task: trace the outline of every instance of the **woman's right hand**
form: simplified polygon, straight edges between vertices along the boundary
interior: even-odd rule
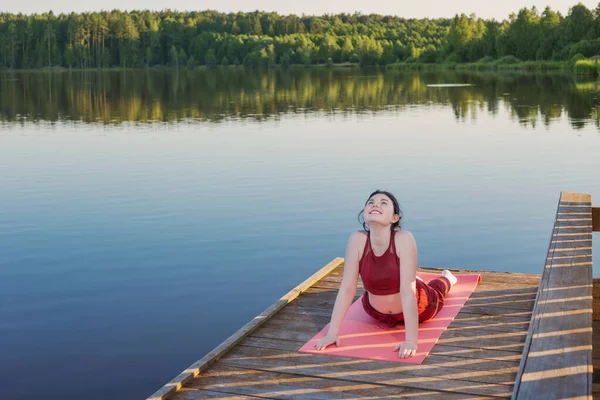
[[[316,342],[315,347],[317,350],[321,350],[334,343],[336,344],[336,346],[340,347],[340,343],[339,339],[336,335],[328,334]]]

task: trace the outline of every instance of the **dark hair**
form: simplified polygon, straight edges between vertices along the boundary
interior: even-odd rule
[[[399,220],[391,225],[391,232],[397,229],[401,229],[400,223],[402,219],[402,214],[400,208],[399,203],[395,196],[391,193],[387,191],[380,190],[376,190],[370,194],[365,204],[365,206],[373,196],[377,194],[382,194],[388,197],[392,201],[394,209],[394,214],[399,214]],[[359,212],[358,217],[359,222],[363,224],[363,229],[368,232],[369,231],[368,227],[362,218],[364,210],[364,206],[363,209]]]

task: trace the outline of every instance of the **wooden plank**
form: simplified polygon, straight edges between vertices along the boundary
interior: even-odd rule
[[[430,354],[442,356],[451,356],[457,358],[478,359],[482,359],[502,361],[515,361],[518,363],[521,357],[521,351],[516,351],[504,350],[498,349],[494,350],[482,348],[468,348],[451,345],[436,344]],[[250,335],[240,345],[269,349],[276,349],[290,351],[296,351],[302,347],[305,342],[301,341],[273,339]],[[465,369],[471,369],[468,363],[462,366]]]
[[[454,345],[469,348],[506,349],[517,351],[522,351],[527,332],[488,332],[485,334],[480,334],[476,329],[459,331],[446,330],[441,336],[437,343]],[[285,330],[277,326],[261,326],[255,333],[256,336],[281,340],[294,340],[306,342],[316,335],[314,331],[309,332]]]
[[[274,349],[261,349],[243,346],[238,346],[220,360],[221,365],[225,365],[310,376],[317,376],[325,378],[343,379],[349,381],[420,389],[444,391],[487,396],[510,397],[517,367],[506,368],[497,361],[468,359],[461,358],[454,362],[448,362],[442,365],[415,365],[333,356],[283,351]],[[456,369],[466,363],[482,365],[480,370],[472,370]]]
[[[455,317],[455,321],[471,320],[486,321],[489,323],[508,321],[515,322],[520,321],[529,323],[532,314],[531,311],[515,310],[505,310],[501,312],[482,314],[484,313],[477,313],[461,312]],[[285,308],[293,311],[296,313],[304,315],[311,315],[329,318],[331,317],[332,310],[329,308],[321,308],[306,306],[298,304],[292,304]],[[501,309],[495,308],[493,309],[497,311]],[[480,307],[477,309],[486,309]]]
[[[592,207],[592,221],[593,231],[597,232],[600,231],[600,207]]]
[[[554,251],[560,251],[558,250],[565,251],[588,250],[592,245],[592,238],[588,236],[587,240],[570,241],[568,240],[553,241],[555,244]]]
[[[573,205],[584,206],[591,202],[591,195],[582,193],[573,192],[569,192],[563,191],[560,198],[560,204],[564,206]]]
[[[281,399],[298,399],[319,400],[342,399],[358,399],[402,398],[409,397],[445,400],[449,398],[454,399],[460,399],[466,395],[455,393],[415,388],[384,385],[373,383],[349,381],[342,378],[327,378],[297,374],[291,372],[271,371],[227,365],[217,365],[186,384],[186,389],[221,391],[243,395]],[[176,395],[174,400],[181,400],[184,398]],[[467,394],[467,398],[475,398]]]
[[[532,299],[515,297],[515,298],[492,299],[488,298],[480,298],[468,299],[463,307],[471,307],[475,306],[490,307],[500,307],[509,309],[513,309],[532,310],[536,299]]]
[[[591,227],[592,223],[591,217],[589,218],[573,220],[563,220],[565,221],[558,220],[556,221],[555,226],[558,228],[584,228]]]
[[[186,369],[148,398],[148,400],[162,400],[178,390],[188,381],[199,374],[203,370],[213,363],[238,343],[247,335],[255,330],[267,321],[282,308],[289,303],[294,300],[302,293],[311,287],[315,283],[330,272],[343,264],[343,258],[336,258],[293,289],[241,328],[209,353]]]
[[[477,288],[471,295],[469,299],[485,299],[494,300],[511,298],[528,299],[535,300],[537,292],[537,286],[525,287],[515,287],[510,285],[510,282],[505,284],[498,284],[492,287],[488,286]]]
[[[187,400],[208,399],[231,400],[255,400],[260,398],[264,399],[269,397],[252,396],[246,395],[241,395],[233,393],[221,391],[213,391],[207,390],[182,388],[179,392],[176,393],[176,400]]]
[[[523,355],[513,391],[513,399],[548,398],[569,398],[586,399],[591,398],[592,384],[592,288],[591,247],[579,248],[565,247],[558,241],[556,234],[561,233],[566,229],[584,239],[591,239],[591,225],[586,221],[559,221],[558,213],[577,208],[577,213],[591,213],[591,196],[586,194],[562,192],[557,209],[557,214],[545,264],[537,294],[529,331],[525,342]],[[590,256],[590,261],[582,261],[581,254]]]
[[[455,318],[447,329],[455,330],[468,329],[477,329],[481,331],[502,332],[527,331],[529,326],[530,317],[523,317],[499,316],[495,319],[474,317],[467,314]],[[289,327],[290,329],[305,328],[309,326],[317,331],[319,331],[329,323],[331,317],[330,313],[317,314],[308,312],[302,312],[302,309],[287,307],[279,312],[277,316],[270,321],[274,326]]]
[[[589,238],[590,237],[583,233],[580,227],[573,228],[557,227],[553,231],[552,235],[554,239],[563,239],[569,237],[579,237],[583,236],[587,238]]]
[[[500,317],[497,319],[473,318],[467,318],[463,317],[455,319],[447,329],[453,331],[468,330],[470,334],[473,330],[477,330],[480,335],[501,332],[520,332],[526,335],[529,327],[529,319],[517,317]],[[302,332],[317,334],[330,320],[330,316],[301,314],[292,310],[286,310],[280,312],[277,316],[264,325],[266,327],[277,328],[283,330],[292,330]]]
[[[511,345],[515,348],[521,348],[527,336],[527,328],[515,332],[486,330],[475,333],[475,328],[467,327],[460,330],[454,329],[446,330],[437,342],[442,345],[446,344],[471,348],[490,348],[501,345]],[[298,328],[294,333],[285,330],[285,324],[278,324],[264,327],[257,335],[274,339],[282,339],[306,342],[314,336],[314,332],[308,328],[304,329]],[[439,359],[433,355],[433,360]],[[342,337],[341,341],[343,346],[344,341]]]
[[[537,291],[537,287],[521,287],[515,288],[507,285],[502,289],[498,291],[499,287],[484,287],[480,290],[473,292],[465,304],[468,306],[483,306],[481,305],[532,310]],[[313,294],[320,293],[331,296],[327,300],[334,303],[339,288],[337,283],[321,281],[310,289],[307,293]],[[359,298],[364,292],[364,287],[361,286],[357,288],[355,299]]]

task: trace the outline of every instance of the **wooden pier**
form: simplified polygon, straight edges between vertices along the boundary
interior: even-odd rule
[[[418,365],[302,353],[296,351],[328,324],[343,272],[343,259],[337,258],[310,277],[152,395],[149,400],[176,399],[375,399],[390,398],[461,399],[483,398],[546,399],[589,399],[600,396],[600,379],[592,379],[594,366],[600,368],[600,328],[600,279],[597,287],[593,287],[592,270],[592,230],[600,231],[600,208],[591,207],[591,195],[562,192],[542,274],[530,274],[452,270],[457,273],[480,273],[482,280],[455,319],[442,335],[425,361]],[[356,300],[365,290],[360,281]],[[419,268],[429,272],[433,269]]]

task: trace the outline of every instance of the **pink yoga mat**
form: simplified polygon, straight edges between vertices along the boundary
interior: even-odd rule
[[[317,350],[313,347],[319,339],[325,336],[329,327],[329,323],[315,336],[297,351],[304,353],[308,353],[397,362],[416,364],[421,364],[444,331],[451,323],[476,287],[481,278],[479,274],[456,274],[458,281],[448,293],[442,310],[431,320],[419,324],[418,347],[416,355],[405,359],[398,357],[398,351],[393,351],[394,347],[405,340],[405,330],[403,324],[390,328],[384,323],[378,326],[377,321],[365,313],[360,299],[353,303],[349,309],[342,323],[338,337],[340,338],[340,348],[333,344],[322,350]],[[438,273],[419,273],[418,276],[427,282],[441,275]]]

